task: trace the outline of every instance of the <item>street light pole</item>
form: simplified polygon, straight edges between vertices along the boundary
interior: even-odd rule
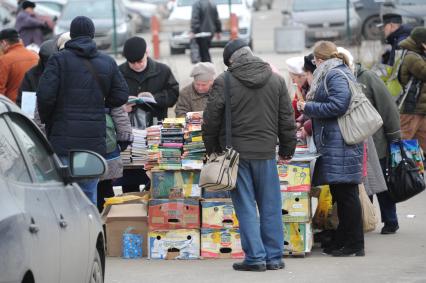
[[[350,18],[350,0],[346,0],[346,28],[348,43],[352,42],[351,41],[351,35]]]
[[[113,40],[112,44],[113,48],[113,53],[115,57],[117,54],[117,33],[116,28],[117,30],[116,21],[116,12],[115,7],[116,9],[115,0],[112,0],[112,7],[113,25]]]

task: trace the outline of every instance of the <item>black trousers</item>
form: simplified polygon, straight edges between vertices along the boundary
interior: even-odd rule
[[[200,38],[196,38],[196,41],[199,46],[200,55],[201,59],[201,62],[211,62],[211,59],[209,51],[210,45],[211,45],[212,37],[202,37]]]
[[[339,223],[335,236],[334,243],[337,247],[344,247],[356,249],[364,249],[364,238],[362,216],[361,205],[359,197],[358,186],[357,184],[335,184],[330,186],[331,193],[333,199],[337,204]]]
[[[97,206],[100,213],[102,212],[105,201],[105,197],[106,198],[114,197],[114,193],[113,189],[112,180],[102,180],[104,181],[100,181],[97,186]]]

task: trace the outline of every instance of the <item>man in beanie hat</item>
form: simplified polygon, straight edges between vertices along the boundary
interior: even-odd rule
[[[221,21],[220,21],[216,4],[209,0],[198,0],[192,5],[191,24],[191,37],[194,38],[199,47],[201,62],[211,62],[209,50],[214,33],[217,39],[220,39],[220,34],[222,30]],[[202,33],[207,34],[204,36],[195,37],[196,35]]]
[[[294,115],[287,89],[285,80],[280,76],[272,72],[270,65],[254,55],[249,47],[240,40],[233,40],[226,45],[224,51],[224,62],[229,68],[215,80],[203,117],[203,138],[208,154],[222,152],[225,148],[225,80],[229,79],[228,89],[231,103],[232,147],[240,154],[238,175],[236,189],[231,191],[232,199],[240,225],[241,241],[245,256],[244,262],[234,263],[233,268],[240,271],[256,271],[275,270],[285,268],[282,259],[284,238],[283,231],[280,187],[276,163],[276,144],[279,139],[279,155],[281,160],[290,160],[295,150],[296,143]]]
[[[386,43],[390,45],[391,49],[386,51],[382,56],[382,63],[387,64],[385,65],[393,66],[395,62],[395,54],[397,49],[399,49],[398,44],[403,40],[408,37],[412,29],[410,25],[402,24],[402,19],[401,15],[392,13],[382,15],[382,22],[377,27],[382,28],[386,41]]]
[[[71,39],[66,43],[64,49],[51,55],[48,60],[38,85],[37,98],[38,108],[41,120],[46,126],[46,135],[63,163],[68,163],[68,152],[72,149],[81,149],[94,151],[101,155],[106,157],[106,124],[105,111],[110,112],[110,108],[119,107],[126,103],[128,99],[128,87],[115,62],[111,57],[97,51],[93,38],[95,30],[92,20],[86,17],[78,16],[71,21],[70,30]],[[79,182],[80,187],[90,200],[96,205],[97,201],[96,194],[98,179],[85,182]]]
[[[190,75],[190,76],[194,78],[192,83],[185,87],[181,90],[179,96],[175,109],[176,117],[185,117],[186,113],[200,111],[204,111],[210,92],[211,88],[213,84],[216,72],[215,71],[215,67],[212,63],[208,62],[202,62],[195,64]]]
[[[426,152],[426,89],[425,85],[426,79],[426,57],[425,53],[426,47],[426,28],[422,27],[416,27],[411,33],[409,37],[400,43],[400,47],[407,50],[400,69],[400,76],[399,76],[401,84],[405,88],[410,80],[413,79],[412,87],[416,90],[408,93],[404,103],[401,107],[401,123],[402,139],[418,139],[423,151]],[[418,95],[412,94],[418,91]]]
[[[24,45],[27,46],[33,43],[40,46],[43,41],[43,29],[48,28],[48,24],[43,20],[37,17],[34,11],[36,4],[30,1],[24,1],[21,5],[22,10],[18,13],[15,24],[15,27],[23,41]]]
[[[125,79],[128,85],[129,89],[130,98],[141,97],[155,98],[156,103],[148,106],[139,104],[127,104],[126,107],[133,127],[140,128],[144,128],[156,123],[154,120],[162,120],[167,117],[169,107],[173,107],[178,99],[179,93],[179,85],[174,76],[170,68],[166,65],[150,58],[145,40],[140,37],[131,37],[124,43],[123,54],[127,61],[120,65],[119,68]],[[124,170],[123,177],[123,192],[139,191],[139,185],[142,184],[148,185],[149,179],[141,168],[140,172],[137,170]]]
[[[25,48],[21,42],[18,33],[15,29],[9,28],[0,31],[0,48],[4,54],[0,56],[0,93],[6,96],[13,101],[16,102],[19,86],[20,86],[26,72],[32,67],[37,64],[39,58],[37,54]]]

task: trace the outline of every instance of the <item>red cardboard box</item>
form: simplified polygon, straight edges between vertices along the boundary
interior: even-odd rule
[[[148,215],[149,227],[152,230],[186,229],[200,229],[200,214],[199,201],[191,199],[153,199],[149,201],[149,211]]]

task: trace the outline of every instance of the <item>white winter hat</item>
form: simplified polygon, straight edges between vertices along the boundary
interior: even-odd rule
[[[305,73],[303,69],[304,63],[304,57],[293,57],[286,60],[286,63],[288,67],[288,72],[298,75],[302,75]]]

